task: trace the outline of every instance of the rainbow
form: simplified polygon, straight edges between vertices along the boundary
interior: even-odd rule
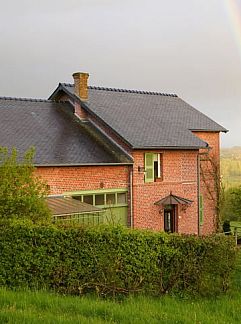
[[[241,0],[225,0],[225,5],[228,12],[228,13],[235,38],[235,40],[239,49],[241,56]]]

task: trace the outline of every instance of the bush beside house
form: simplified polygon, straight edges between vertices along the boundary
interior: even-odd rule
[[[34,222],[43,221],[50,221],[50,212],[46,204],[45,199],[48,193],[48,189],[47,184],[43,182],[43,180],[35,176],[34,171],[35,169],[33,165],[34,149],[32,148],[26,151],[23,156],[19,156],[16,149],[9,150],[5,147],[0,147],[0,219],[3,220],[8,221],[12,219],[29,219]]]

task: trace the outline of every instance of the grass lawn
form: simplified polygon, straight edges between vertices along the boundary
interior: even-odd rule
[[[81,323],[124,323],[137,324],[146,323],[150,324],[155,323],[203,323],[208,324],[237,323],[241,323],[241,254],[239,254],[239,260],[233,281],[232,288],[228,294],[214,298],[198,298],[194,300],[167,296],[157,298],[153,298],[141,296],[137,297],[130,297],[121,302],[117,302],[108,300],[102,300],[95,297],[81,297],[62,296],[44,292],[24,292],[20,291],[16,292],[1,288],[0,291],[0,323]]]

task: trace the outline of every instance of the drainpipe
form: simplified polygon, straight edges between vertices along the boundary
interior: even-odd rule
[[[133,224],[134,226],[133,221],[133,169],[131,169],[130,172],[130,228],[133,228]]]
[[[200,156],[198,152],[197,159],[197,195],[198,211],[198,237],[200,234],[200,216],[199,218],[200,210]]]

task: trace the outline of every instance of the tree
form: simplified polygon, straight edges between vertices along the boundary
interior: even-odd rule
[[[227,219],[235,221],[241,221],[241,186],[234,188],[230,188],[225,191],[225,196],[224,207],[222,211],[222,215],[223,219]]]
[[[49,220],[50,213],[44,199],[48,193],[47,185],[34,175],[33,156],[34,158],[34,149],[32,148],[27,151],[22,158],[18,157],[17,150],[13,148],[10,153],[7,148],[0,147],[0,219],[11,219],[15,218],[20,219],[29,219],[34,222],[46,220]]]

